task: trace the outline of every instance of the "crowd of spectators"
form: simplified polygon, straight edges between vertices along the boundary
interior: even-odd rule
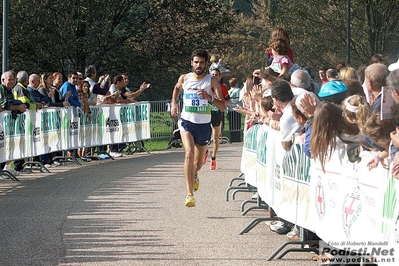
[[[94,65],[90,65],[85,68],[85,79],[81,72],[72,71],[67,74],[67,80],[64,82],[62,73],[58,72],[33,73],[29,74],[23,70],[16,73],[12,70],[4,72],[1,77],[0,94],[0,111],[7,110],[11,111],[14,118],[19,114],[23,113],[27,110],[37,110],[48,107],[63,107],[67,108],[70,106],[77,107],[80,114],[87,114],[89,119],[91,119],[91,111],[90,107],[102,104],[107,104],[122,103],[126,104],[136,102],[137,98],[151,85],[145,82],[141,84],[139,89],[135,91],[128,88],[129,80],[127,73],[122,73],[115,76],[111,85],[110,75],[102,75],[96,82],[97,72]],[[25,159],[14,161],[12,170],[11,162],[5,162],[0,165],[0,169],[7,170],[17,177],[24,168]],[[35,158],[35,160],[39,160],[45,167],[55,167],[61,164],[52,158],[61,154],[57,152],[49,154],[45,154]],[[91,161],[86,155],[88,151],[88,147],[81,147],[77,150],[69,150],[67,155],[83,161]],[[123,155],[119,151],[124,147],[121,145],[110,145],[109,150],[109,154],[114,157],[119,157]]]
[[[395,59],[390,60],[385,56],[380,54],[371,56],[369,64],[356,67],[343,64],[319,67],[317,80],[315,80],[306,66],[294,66],[293,54],[288,36],[284,29],[277,29],[276,32],[285,32],[286,37],[273,33],[269,42],[270,46],[266,49],[266,67],[254,70],[244,83],[241,94],[242,105],[236,106],[234,110],[246,116],[244,132],[255,123],[266,124],[281,133],[282,148],[289,151],[296,136],[300,135],[305,155],[320,162],[323,169],[339,143],[345,145],[350,163],[355,163],[361,160],[359,152],[370,151],[376,156],[366,164],[370,170],[376,167],[387,167],[387,159],[393,160],[393,176],[399,180],[399,131],[398,127],[399,123],[399,63],[392,63]],[[387,98],[393,98],[394,102],[393,106],[383,106],[388,103]],[[255,82],[255,78],[261,78],[261,83]]]

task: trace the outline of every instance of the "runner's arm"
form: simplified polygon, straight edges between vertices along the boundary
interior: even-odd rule
[[[178,112],[178,107],[177,100],[181,90],[182,89],[185,75],[181,75],[178,80],[174,88],[172,96],[171,107],[171,116],[173,117],[177,116]]]

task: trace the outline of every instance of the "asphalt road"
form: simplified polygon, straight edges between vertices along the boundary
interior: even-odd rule
[[[52,173],[40,173],[24,174],[19,176],[21,182],[17,183],[10,180],[0,179],[0,265],[189,265],[319,265],[311,260],[313,253],[290,253],[280,260],[266,261],[267,257],[286,240],[285,236],[271,232],[263,222],[244,235],[237,234],[256,217],[265,217],[267,213],[263,210],[250,211],[246,216],[241,215],[240,206],[243,200],[250,199],[253,193],[237,193],[235,199],[226,201],[226,190],[230,179],[240,174],[239,170],[242,147],[242,143],[222,144],[217,159],[217,170],[213,171],[209,170],[209,161],[200,172],[200,190],[195,194],[197,206],[193,208],[184,207],[185,189],[183,173],[183,164],[184,152],[182,148],[148,154],[143,152],[111,160],[95,161],[79,166],[70,164],[51,169]]]

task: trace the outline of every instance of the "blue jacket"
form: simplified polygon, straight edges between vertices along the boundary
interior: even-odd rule
[[[30,97],[32,102],[38,103],[45,102],[46,104],[50,103],[51,99],[49,96],[41,94],[39,91],[34,88],[30,86],[27,86],[27,88],[30,93]]]
[[[81,105],[81,104],[78,97],[78,93],[76,89],[76,86],[71,84],[68,80],[67,82],[66,82],[60,87],[61,98],[63,102],[65,100],[65,96],[68,91],[71,91],[71,95],[68,99],[68,101],[72,106],[76,107],[80,107]]]
[[[311,129],[313,117],[310,118],[309,117],[305,125],[305,139],[303,147],[303,150],[306,156],[310,158],[311,158],[310,147],[310,143],[312,134]]]

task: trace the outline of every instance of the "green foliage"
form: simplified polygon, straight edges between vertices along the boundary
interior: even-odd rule
[[[339,62],[346,61],[347,50],[347,15],[348,1],[340,0],[319,1],[315,0],[301,1],[281,0],[279,3],[279,13],[276,19],[279,24],[289,29],[292,45],[295,53],[298,59],[298,63],[307,65],[310,63],[315,65],[313,67],[325,65],[330,66],[334,66]],[[395,40],[397,36],[399,4],[394,0],[381,1],[373,0],[351,0],[351,64],[356,67],[362,64],[368,63],[370,57],[375,54],[380,53],[392,57],[396,62],[397,50]]]
[[[151,152],[154,151],[159,151],[166,150],[168,146],[169,140],[170,139],[152,139],[148,140],[145,140],[144,142],[144,146],[147,150]]]
[[[181,73],[190,71],[190,54],[195,48],[202,47],[209,50],[218,49],[219,45],[228,46],[228,38],[221,38],[233,24],[232,9],[230,5],[220,0],[186,1],[157,0],[153,1],[137,0],[106,1],[101,0],[85,1],[81,0],[63,1],[33,1],[21,0],[11,2],[9,19],[10,29],[10,68],[17,70],[25,69],[29,72],[60,71],[65,74],[70,70],[84,71],[84,67],[89,64],[95,64],[99,74],[109,73],[112,75],[123,72],[128,72],[132,78],[129,87],[136,88],[144,81],[150,81],[153,88],[145,93],[141,99],[169,99],[175,82]]]
[[[231,71],[230,76],[225,78],[236,77],[241,83],[255,69],[264,66],[264,51],[268,44],[270,33],[276,26],[288,29],[296,63],[314,70],[321,66],[335,66],[338,62],[346,61],[347,47],[347,0],[244,0],[240,1],[224,0],[122,0],[118,1],[104,0],[86,1],[82,0],[58,1],[19,0],[10,2],[9,23],[9,65],[11,69],[39,73],[46,71],[60,71],[65,74],[71,69],[83,72],[85,65],[95,64],[99,75],[106,73],[113,75],[126,72],[131,76],[129,87],[136,90],[143,81],[151,82],[151,88],[142,95],[140,100],[159,100],[170,99],[174,85],[181,74],[191,71],[190,62],[190,55],[193,49],[200,47],[221,55],[226,65]],[[395,0],[351,0],[351,64],[356,67],[367,63],[373,54],[380,53],[390,56],[391,61],[396,61],[399,53],[396,41],[399,36],[399,2]]]
[[[285,27],[289,33],[296,63],[311,70],[313,74],[317,73],[317,69],[322,66],[334,67],[340,62],[347,62],[347,0],[330,0],[326,1],[312,0],[253,0],[251,4],[253,13],[244,12],[238,16],[238,21],[230,31],[234,33],[232,38],[238,45],[230,50],[225,56],[228,60],[230,68],[236,70],[232,75],[242,81],[255,69],[262,66],[263,54],[268,42],[270,33],[275,27]],[[355,67],[368,63],[371,56],[380,53],[389,57],[391,62],[396,61],[399,53],[396,41],[399,33],[399,2],[395,0],[380,1],[374,0],[351,0],[351,65]],[[258,36],[254,38],[253,32],[257,32]]]

